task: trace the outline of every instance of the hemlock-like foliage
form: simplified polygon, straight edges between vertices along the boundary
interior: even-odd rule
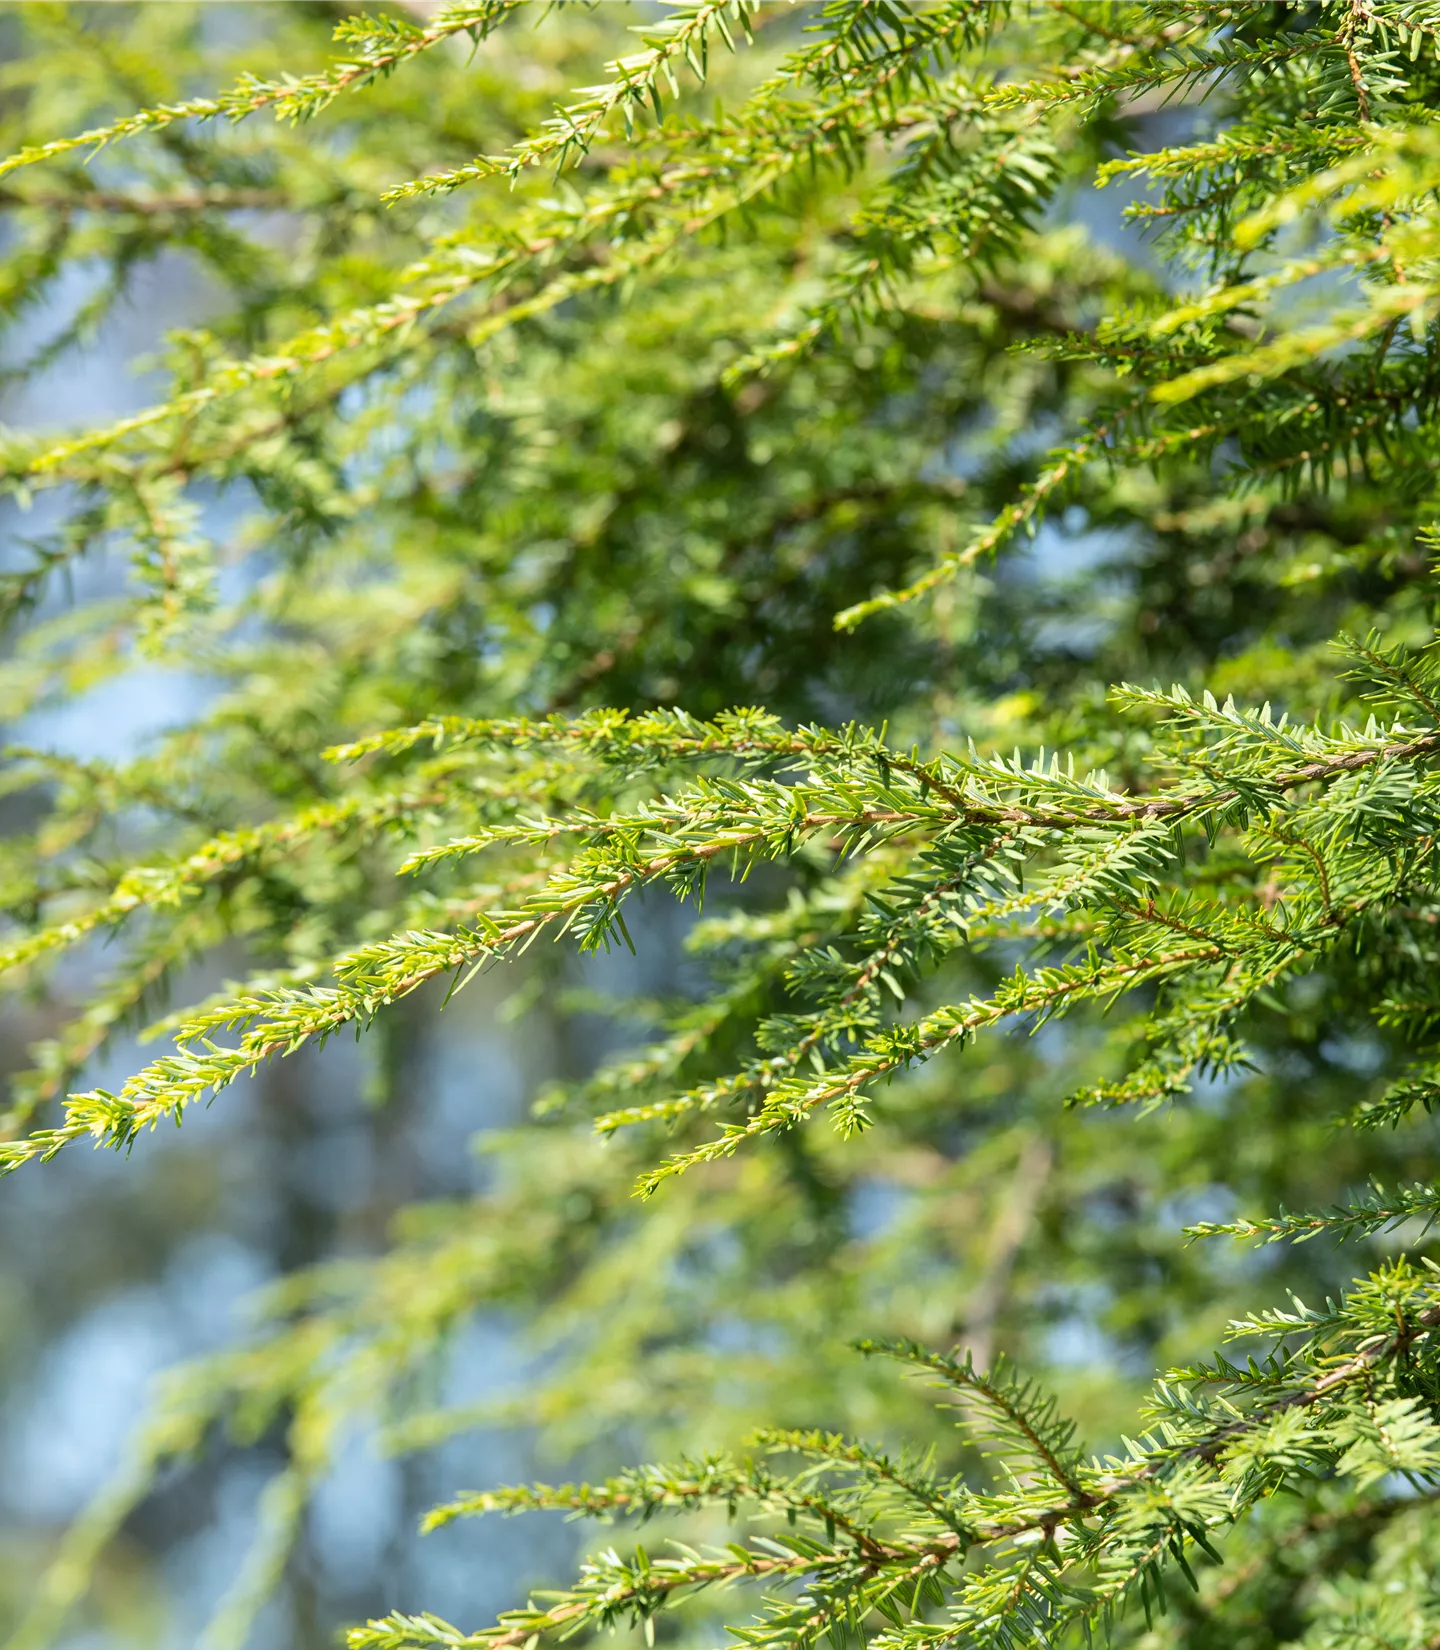
[[[240,45],[216,45],[201,7],[11,8],[3,22],[29,39],[7,68],[2,303],[14,336],[71,271],[102,272],[68,324],[4,369],[19,383],[98,333],[149,260],[184,252],[220,293],[210,325],[169,336],[163,397],[106,428],[4,436],[4,484],[44,525],[3,588],[16,639],[0,687],[12,722],[151,658],[205,677],[209,703],[135,760],[107,765],[12,748],[4,782],[34,823],[4,839],[5,979],[66,1003],[65,959],[110,935],[122,941],[16,1082],[0,1162],[21,1171],[85,1143],[128,1149],[272,1062],[351,1031],[384,1050],[405,998],[516,962],[518,1014],[562,1015],[573,954],[664,945],[667,904],[698,908],[671,999],[623,1009],[649,1033],[492,1143],[493,1182],[471,1201],[410,1210],[383,1251],[284,1280],[253,1340],[171,1377],[127,1475],[72,1531],[17,1639],[34,1647],[57,1631],[100,1551],[157,1474],[225,1426],[242,1441],[283,1425],[288,1457],[212,1642],[240,1645],[346,1429],[378,1417],[397,1450],[508,1412],[591,1448],[615,1428],[689,1454],[591,1483],[460,1494],[429,1521],[544,1508],[665,1529],[600,1550],[568,1586],[484,1626],[401,1612],[352,1631],[354,1650],[517,1645],[628,1624],[771,1645],[1025,1645],[1066,1641],[1423,1646],[1440,1638],[1440,1282],[1423,1249],[1440,1200],[1432,1111],[1440,1092],[1440,654],[1434,630],[1440,316],[1440,5],[1373,0],[1308,5],[695,0],[646,13],[482,0],[390,16],[288,4]],[[437,1408],[415,1396],[467,1315],[502,1304],[524,1317],[549,1363],[510,1410]],[[157,1016],[161,1051],[112,1090],[85,1075],[118,1032]],[[131,573],[112,598],[42,606],[71,565],[122,552]],[[940,1388],[960,1441],[845,1343],[858,1338]],[[867,1183],[903,1192],[903,1213],[867,1232],[846,1213]],[[196,1002],[181,988],[217,956],[254,972]],[[1090,1376],[1062,1356],[1065,1324],[1103,1340]],[[1083,231],[1128,186],[1128,235]],[[1131,1409],[1140,1365],[1166,1370]]]

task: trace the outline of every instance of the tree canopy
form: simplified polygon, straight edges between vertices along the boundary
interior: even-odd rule
[[[78,1607],[97,1557],[154,1484],[214,1439],[282,1441],[260,1526],[206,1643],[239,1649],[345,1436],[367,1426],[400,1453],[502,1417],[537,1429],[591,1481],[454,1491],[426,1523],[543,1509],[620,1525],[558,1589],[455,1627],[412,1602],[350,1631],[351,1650],[522,1650],[606,1628],[778,1650],[1065,1644],[1423,1646],[1440,1641],[1440,1294],[1426,1236],[1440,1209],[1440,671],[1433,558],[1440,547],[1440,7],[1429,0],[1035,0],[691,0],[654,8],[464,0],[392,14],[296,1],[271,8],[16,5],[1,101],[5,382],[12,395],[113,328],[148,270],[184,266],[207,293],[204,324],[169,331],[132,413],[71,431],[16,417],[0,436],[0,474],[26,547],[5,569],[3,981],[47,1019],[7,1102],[0,1168],[28,1176],[89,1145],[129,1152],[276,1064],[353,1034],[369,1064],[364,1104],[398,1108],[425,1072],[404,1050],[458,992],[489,991],[520,1036],[602,1054],[557,1062],[523,1120],[483,1138],[485,1173],[465,1196],[412,1202],[377,1239],[285,1276],[244,1338],[169,1377],[121,1478],[61,1543],[13,1642],[39,1650]],[[38,711],[70,702],[92,717],[137,667],[189,685],[170,727],[133,755],[81,760],[24,738]],[[534,1357],[513,1391],[455,1404],[443,1392],[465,1323],[505,1311]]]

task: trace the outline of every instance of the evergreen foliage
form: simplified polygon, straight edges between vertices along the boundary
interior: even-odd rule
[[[1015,1646],[1069,1642],[1420,1647],[1440,1639],[1440,1288],[1425,1243],[1439,1211],[1440,648],[1434,626],[1440,379],[1440,7],[1425,0],[683,2],[647,11],[456,0],[402,16],[290,3],[243,47],[217,45],[203,7],[14,7],[5,107],[3,306],[18,385],[98,334],[149,262],[183,253],[223,295],[207,326],[170,333],[155,402],[102,428],[4,433],[3,485],[42,525],[2,590],[14,640],[0,683],[7,721],[102,687],[142,658],[205,678],[209,703],[133,760],[90,763],[11,746],[3,783],[27,822],[4,839],[5,981],[53,1006],[54,1026],[12,1088],[0,1165],[23,1172],[86,1143],[128,1151],[279,1059],[362,1033],[383,1091],[403,1000],[509,968],[522,1025],[608,1009],[646,1035],[538,1097],[532,1118],[488,1143],[492,1180],[474,1199],[407,1210],[384,1249],[284,1279],[250,1340],[170,1377],[126,1475],[71,1532],[15,1642],[44,1644],[78,1603],[94,1560],[159,1474],[224,1429],[244,1443],[282,1430],[288,1459],[209,1643],[240,1646],[346,1430],[375,1420],[398,1451],[507,1414],[592,1453],[616,1436],[679,1459],[573,1483],[459,1493],[428,1522],[543,1509],[659,1530],[594,1552],[572,1585],[473,1628],[404,1610],[352,1630],[352,1650],[535,1645],[613,1627],[775,1646]],[[469,1315],[503,1305],[527,1324],[542,1372],[509,1406],[447,1407],[425,1385]],[[664,1002],[577,995],[575,955],[679,946]],[[63,329],[25,351],[31,316],[79,270],[93,287]],[[66,572],[105,557],[128,567],[123,590],[58,607]],[[97,1063],[124,1032],[147,1024],[162,1050],[107,1088]],[[895,1363],[938,1387],[958,1434],[908,1392]],[[861,1192],[903,1193],[889,1223],[856,1225]],[[1132,233],[1086,234],[1119,187]],[[76,1001],[72,956],[108,958]],[[1078,1369],[1064,1330],[1105,1347]]]

